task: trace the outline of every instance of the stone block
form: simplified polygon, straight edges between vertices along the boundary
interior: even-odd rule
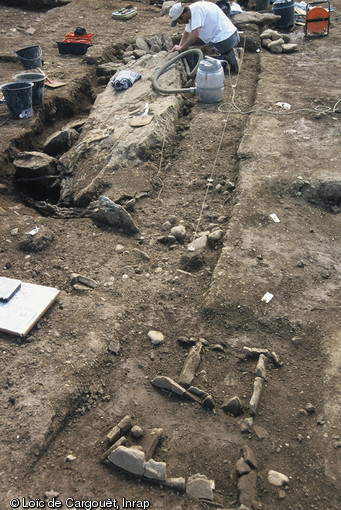
[[[145,456],[144,452],[132,448],[128,448],[124,446],[118,446],[109,456],[109,461],[116,466],[126,471],[139,476],[143,476],[145,468]]]

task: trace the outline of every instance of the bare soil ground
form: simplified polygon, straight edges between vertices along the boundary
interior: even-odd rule
[[[254,450],[257,461],[257,489],[252,508],[277,509],[340,509],[340,403],[338,399],[340,375],[340,110],[329,113],[311,112],[316,105],[334,106],[339,99],[340,56],[340,30],[335,12],[329,36],[305,40],[301,26],[290,35],[299,45],[299,52],[288,56],[256,51],[255,28],[251,27],[242,70],[232,90],[227,80],[223,106],[202,104],[192,97],[184,97],[174,137],[147,154],[141,165],[155,173],[132,215],[141,232],[132,237],[83,217],[59,219],[40,215],[26,199],[51,200],[55,198],[17,184],[12,160],[19,151],[40,150],[48,136],[72,120],[85,118],[105,85],[98,77],[95,64],[87,65],[81,57],[59,55],[55,42],[79,25],[94,33],[93,45],[101,46],[109,61],[120,61],[120,52],[140,35],[144,37],[166,33],[176,38],[181,32],[173,31],[157,6],[133,1],[139,14],[128,21],[113,21],[111,13],[127,4],[122,2],[72,0],[69,4],[50,10],[32,9],[0,3],[1,27],[1,84],[12,80],[13,75],[23,71],[13,51],[39,43],[42,49],[44,73],[67,82],[65,88],[45,89],[44,101],[29,120],[9,117],[5,104],[0,106],[1,150],[0,275],[61,289],[59,299],[24,339],[0,332],[1,508],[10,508],[10,498],[19,498],[21,507],[53,490],[66,508],[92,508],[84,502],[124,498],[149,501],[151,509],[209,509],[209,504],[134,477],[101,462],[107,432],[127,414],[146,432],[142,441],[129,437],[128,444],[144,444],[153,427],[161,427],[165,435],[153,458],[167,463],[168,477],[186,477],[198,472],[215,481],[214,502],[219,508],[238,508],[236,463],[245,444]],[[214,411],[156,390],[149,381],[161,374],[177,380],[189,350],[179,339],[206,339],[194,384],[214,396]],[[185,226],[189,237],[215,223],[225,231],[224,242],[205,252],[203,266],[193,269],[182,263],[188,244],[162,244],[157,239],[169,233],[164,223],[174,218]],[[248,408],[255,376],[255,361],[244,358],[244,346],[262,347],[276,352],[282,364],[269,363],[263,398],[252,429],[241,433],[242,420],[249,416]],[[235,101],[242,110],[274,108],[278,100],[311,110],[294,116],[270,116],[266,112],[247,115],[228,114],[233,89]],[[26,232],[38,224],[53,234],[53,241],[42,251],[26,252],[19,247]],[[92,290],[77,291],[71,286],[70,273],[76,273],[92,278],[99,284]],[[229,416],[219,407],[236,394],[241,400],[244,412],[238,417]],[[289,476],[289,485],[281,489],[268,483],[267,472],[272,469]],[[147,335],[150,330],[162,331],[166,342],[154,348]],[[260,306],[261,295],[274,289],[275,298],[268,305]],[[268,214],[276,211],[281,220],[279,234]],[[319,184],[334,182],[333,193],[324,193]],[[32,36],[25,33],[30,26],[36,30]],[[119,345],[119,353],[113,353],[113,342]],[[206,195],[211,175],[214,183]]]

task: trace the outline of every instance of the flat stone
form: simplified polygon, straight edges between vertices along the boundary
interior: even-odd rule
[[[171,391],[176,394],[181,396],[185,394],[186,392],[185,388],[184,388],[170,378],[165,376],[159,376],[157,377],[156,377],[151,381],[153,385],[162,389],[168,390]]]
[[[183,492],[184,492],[186,488],[186,484],[185,479],[186,478],[180,477],[176,478],[170,478],[166,479],[165,484],[167,487],[171,488],[176,491]]]
[[[199,397],[200,398],[202,398],[208,395],[207,394],[205,391],[193,386],[192,386],[188,388],[188,392],[189,392]]]
[[[262,427],[258,425],[255,425],[254,427],[254,431],[258,439],[261,440],[268,438],[269,438],[269,433]]]
[[[188,245],[189,250],[199,252],[205,249],[207,245],[208,241],[208,235],[201,235],[203,236],[199,237],[193,241]]]
[[[91,212],[91,217],[107,224],[118,228],[131,234],[135,234],[139,232],[139,230],[135,224],[131,216],[123,207],[104,196],[100,196],[98,200],[90,203],[89,208]]]
[[[125,416],[125,417],[121,419],[119,423],[117,425],[120,429],[122,433],[126,433],[127,432],[132,428],[132,424],[131,417],[128,415]]]
[[[239,503],[249,508],[254,508],[253,503],[255,501],[257,492],[256,485],[256,474],[254,471],[250,471],[250,472],[240,477],[238,480],[237,486],[239,495]]]
[[[125,470],[131,473],[141,476],[144,474],[145,466],[145,456],[144,452],[132,448],[128,448],[124,446],[118,446],[109,456],[109,461],[116,466]]]
[[[283,53],[287,53],[294,52],[298,51],[298,45],[293,43],[285,43],[283,44],[282,45],[282,49]]]
[[[257,463],[255,455],[253,451],[248,445],[244,445],[242,449],[243,456],[245,461],[251,468],[256,469],[257,469]]]
[[[158,462],[151,458],[145,464],[145,466],[144,477],[160,481],[165,481],[166,479],[166,463],[164,462]]]
[[[272,470],[270,470],[267,475],[267,479],[269,483],[278,487],[281,487],[285,485],[289,484],[289,478],[285,475],[279,472]]]
[[[188,355],[186,359],[182,370],[179,377],[179,384],[185,387],[189,387],[193,380],[195,376],[196,371],[200,362],[200,354],[202,347],[202,342],[197,342],[190,350]]]
[[[268,349],[258,348],[252,348],[245,346],[243,348],[246,358],[257,358],[261,355],[259,354],[264,354],[265,356],[269,356],[269,352]]]
[[[125,436],[122,436],[113,444],[103,453],[101,457],[101,461],[102,463],[105,462],[113,450],[120,446],[125,446],[127,442],[127,440]]]
[[[57,167],[58,161],[53,157],[43,153],[35,151],[28,152],[24,152],[18,153],[13,161],[16,171],[16,178],[32,178],[46,176],[52,176],[57,174]]]
[[[117,441],[120,437],[121,433],[121,429],[117,426],[116,426],[112,428],[108,434],[107,433],[106,439],[109,444],[112,444]]]
[[[206,499],[212,501],[213,499],[213,492],[212,485],[214,488],[214,482],[208,480],[205,475],[196,474],[188,478],[186,489],[186,493],[198,499]]]
[[[240,458],[236,463],[236,471],[239,477],[250,472],[251,468],[250,467],[245,461],[243,458]]]

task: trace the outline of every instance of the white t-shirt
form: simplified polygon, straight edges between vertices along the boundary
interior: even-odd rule
[[[230,20],[216,4],[202,0],[195,3],[189,6],[191,13],[191,18],[186,25],[185,30],[187,32],[191,32],[198,28],[199,28],[199,37],[205,44],[210,42],[217,43],[223,41],[230,37],[237,29]]]

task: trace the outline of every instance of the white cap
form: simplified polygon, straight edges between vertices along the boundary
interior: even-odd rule
[[[169,12],[169,14],[171,21],[171,26],[174,27],[176,26],[179,16],[180,17],[184,10],[184,6],[180,3],[175,3],[171,8]]]

